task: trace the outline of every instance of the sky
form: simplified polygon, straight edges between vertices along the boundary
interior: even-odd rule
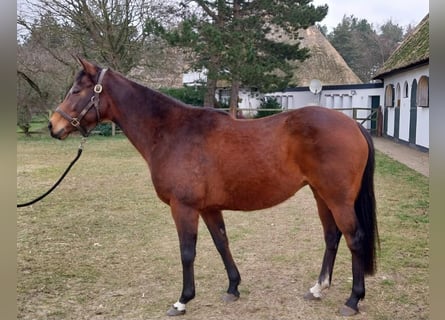
[[[328,32],[330,32],[341,22],[344,15],[348,16],[353,15],[360,20],[365,19],[376,28],[389,20],[403,28],[409,25],[416,26],[425,16],[429,11],[429,0],[369,0],[365,1],[361,0],[313,0],[313,4],[317,6],[327,4],[329,8],[327,16],[319,24],[328,26]]]
[[[353,15],[359,19],[365,19],[376,28],[391,19],[394,24],[404,27],[409,25],[416,26],[425,16],[429,11],[429,0],[340,0],[313,0],[313,5],[320,5],[327,4],[329,8],[327,16],[319,24],[328,26],[328,32],[330,32],[341,22],[344,15],[348,16]],[[20,9],[25,0],[17,0],[17,7]]]

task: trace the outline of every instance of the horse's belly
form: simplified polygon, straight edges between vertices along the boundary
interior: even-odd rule
[[[302,180],[294,179],[290,179],[288,177],[278,182],[276,179],[257,181],[259,182],[252,181],[248,183],[239,182],[231,187],[226,188],[225,193],[224,209],[248,211],[262,209],[274,206],[286,200],[295,194],[304,184]]]

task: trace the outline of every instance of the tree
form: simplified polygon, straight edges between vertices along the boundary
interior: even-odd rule
[[[325,25],[317,24],[317,27],[324,36],[327,37],[328,33],[328,29],[327,25]]]
[[[61,100],[71,84],[74,73],[78,70],[78,66],[72,56],[80,55],[111,67],[125,74],[134,67],[140,64],[151,48],[159,49],[159,45],[153,46],[148,45],[156,40],[152,35],[144,31],[143,25],[149,17],[162,14],[161,6],[157,1],[143,0],[26,0],[23,6],[19,8],[17,23],[25,31],[18,40],[17,66],[19,71],[18,100],[18,114],[33,114],[53,107],[57,102]]]
[[[67,38],[63,36],[70,31],[58,24],[56,20],[50,14],[45,14],[33,22],[29,33],[21,39],[17,47],[17,123],[26,134],[29,127],[29,123],[34,115],[39,114],[47,115],[48,110],[61,100],[71,84],[72,79],[75,69],[64,61],[68,59],[71,45]],[[48,48],[57,48],[57,52],[46,49]]]
[[[294,60],[305,60],[309,55],[308,49],[298,47],[300,42],[296,41],[298,29],[306,28],[323,19],[327,12],[327,6],[315,7],[311,4],[312,0],[274,0],[270,1],[260,0],[235,0],[231,1],[223,0],[188,0],[180,2],[184,13],[181,18],[182,22],[177,28],[166,31],[161,28],[164,36],[171,44],[188,48],[193,51],[195,59],[194,67],[198,69],[204,68],[208,71],[207,76],[207,91],[205,101],[205,106],[214,106],[214,97],[217,81],[222,79],[231,82],[231,96],[229,104],[232,115],[236,112],[240,85],[256,87],[264,92],[282,89],[287,85],[291,77],[289,61]],[[295,41],[287,42],[278,42],[270,36],[272,28],[277,28],[284,34]]]
[[[403,28],[398,25],[393,23],[392,20],[389,20],[380,27],[380,33],[378,36],[383,56],[383,61],[386,61],[394,50],[395,50],[399,43],[403,40],[404,36]]]
[[[375,45],[370,44],[370,39],[374,39],[372,26],[364,19],[360,20],[352,15],[350,16],[344,16],[341,22],[333,29],[332,33],[328,35],[328,38],[337,51],[342,55],[346,62],[362,81],[366,82],[369,78],[368,72],[371,68],[370,65],[374,65],[374,57],[379,54],[375,49]],[[367,56],[372,60],[366,60],[365,56]]]
[[[352,15],[348,16],[343,16],[342,22],[338,24],[328,36],[329,41],[342,56],[346,62],[362,81],[367,82],[371,80],[374,73],[384,62],[389,56],[403,37],[403,28],[397,25],[393,24],[391,20],[388,21],[380,27],[380,33],[378,33],[372,25],[365,19],[359,19]]]
[[[143,32],[142,25],[150,15],[150,9],[154,9],[144,0],[37,0],[28,3],[29,8],[33,11],[34,16],[49,16],[56,20],[59,25],[69,28],[69,32],[57,36],[68,38],[73,44],[72,49],[74,54],[80,54],[88,58],[104,63],[117,70],[126,73],[138,63],[144,50],[144,42],[149,35]],[[36,20],[32,23],[28,22],[23,16],[19,16],[18,23],[31,32],[36,28]],[[57,59],[60,55],[55,45],[50,45],[46,48]],[[50,35],[56,35],[50,31]]]

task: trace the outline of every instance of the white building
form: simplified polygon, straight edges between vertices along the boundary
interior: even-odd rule
[[[312,93],[309,87],[300,87],[290,88],[282,92],[269,93],[265,96],[274,98],[282,105],[283,109],[295,109],[310,105],[319,105],[340,110],[349,116],[354,118],[363,123],[365,127],[374,131],[377,129],[377,110],[383,100],[383,83],[377,81],[376,83],[358,84],[332,85],[325,85],[321,87],[321,91],[317,94]],[[371,114],[373,119],[371,122]]]
[[[383,129],[384,135],[399,142],[405,143],[419,148],[425,150],[429,150],[429,29],[429,15],[426,16],[407,39],[400,44],[374,78],[382,80],[384,84],[384,100],[383,104],[384,120]]]

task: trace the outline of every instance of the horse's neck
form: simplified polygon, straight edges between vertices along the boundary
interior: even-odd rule
[[[115,109],[113,113],[112,119],[121,129],[130,141],[148,162],[153,146],[156,142],[156,137],[159,133],[159,128],[165,128],[178,111],[182,109],[175,100],[171,99],[160,93],[120,76],[119,79],[120,85],[111,93],[114,106]]]

